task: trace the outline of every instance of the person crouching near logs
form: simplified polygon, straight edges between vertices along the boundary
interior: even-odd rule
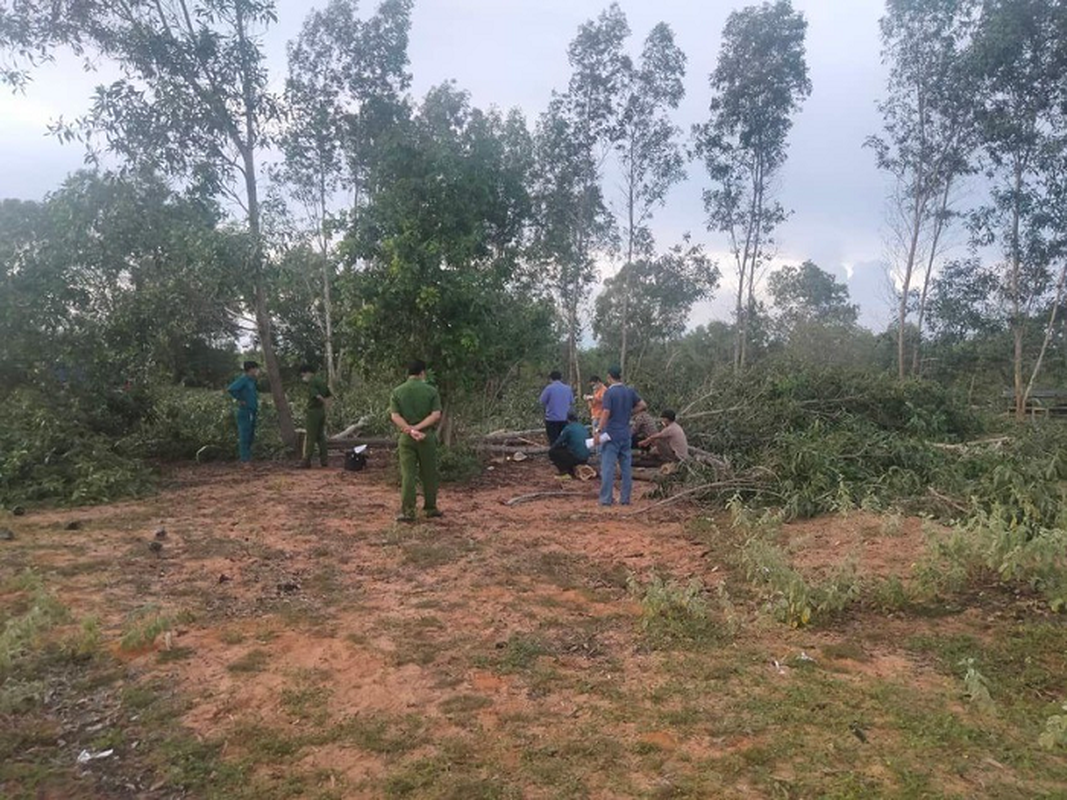
[[[549,458],[558,471],[558,476],[562,481],[577,477],[576,470],[579,465],[587,465],[591,454],[587,444],[588,430],[579,420],[577,414],[573,411],[569,411],[567,417],[567,424],[552,445],[549,451]]]

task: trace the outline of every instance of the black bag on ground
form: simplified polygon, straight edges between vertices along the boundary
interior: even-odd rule
[[[365,452],[358,452],[354,449],[345,452],[344,467],[345,471],[359,471],[363,470],[367,462],[367,458]]]

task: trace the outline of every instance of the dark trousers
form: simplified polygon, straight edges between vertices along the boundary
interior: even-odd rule
[[[553,446],[563,431],[567,424],[567,421],[550,421],[546,420],[545,424],[549,447]]]
[[[575,469],[578,465],[587,463],[587,459],[578,459],[567,447],[556,447],[549,450],[549,458],[560,474],[568,474],[573,477],[575,474]]]
[[[257,411],[240,406],[237,410],[237,418],[239,453],[240,461],[246,463],[251,462],[252,454],[252,448],[254,440],[257,415]]]
[[[306,465],[310,465],[315,449],[319,449],[320,463],[323,467],[328,465],[328,443],[326,433],[326,417],[324,408],[307,410],[305,427],[306,431],[303,454],[303,460]]]

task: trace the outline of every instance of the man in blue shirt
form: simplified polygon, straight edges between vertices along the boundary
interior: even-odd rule
[[[244,373],[229,386],[227,391],[238,404],[236,413],[239,438],[239,453],[242,466],[246,467],[250,466],[258,409],[258,396],[256,380],[259,374],[259,364],[254,361],[245,361],[243,367]]]
[[[603,396],[603,408],[595,438],[598,443],[602,435],[606,434],[609,440],[601,444],[601,475],[602,481],[599,501],[601,506],[611,506],[614,502],[614,480],[617,463],[621,474],[620,505],[630,505],[633,479],[630,421],[633,413],[644,411],[648,407],[636,391],[622,382],[620,368],[613,367],[608,371],[609,387]]]
[[[558,371],[553,371],[550,375],[550,381],[541,394],[539,401],[545,410],[545,423],[548,442],[550,447],[555,443],[566,426],[568,415],[574,403],[574,394],[572,388],[562,382],[562,374]]]

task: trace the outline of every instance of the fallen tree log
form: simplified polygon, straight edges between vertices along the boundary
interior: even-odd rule
[[[370,447],[395,448],[397,443],[396,439],[390,438],[358,438],[334,439],[328,439],[327,443],[328,449],[333,450],[341,449],[345,450],[364,445]]]
[[[996,437],[983,439],[960,443],[930,443],[932,447],[947,451],[963,453],[967,452],[972,449],[983,447],[991,447],[999,450],[1002,446],[1011,441],[1012,437],[1008,436],[1000,436]]]
[[[596,496],[593,492],[570,492],[558,491],[556,492],[539,492],[517,496],[505,501],[501,501],[503,505],[511,507],[525,503],[531,502],[542,499],[566,497],[579,497],[592,498]]]
[[[491,444],[483,442],[475,445],[475,450],[484,451],[492,455],[515,455],[520,453],[528,457],[548,455],[549,449],[547,446],[539,446],[535,447]]]
[[[371,421],[366,417],[363,417],[356,422],[339,432],[329,436],[329,440],[344,440],[354,438],[356,434]]]
[[[482,440],[487,442],[500,441],[505,441],[511,439],[523,439],[538,436],[542,436],[546,433],[544,428],[530,429],[515,431],[498,430],[485,435]]]
[[[727,471],[731,468],[729,462],[723,458],[712,453],[690,445],[688,449],[690,460],[713,467],[720,470]]]
[[[747,489],[752,490],[758,489],[767,494],[778,495],[773,492],[750,481],[742,480],[728,480],[726,481],[714,482],[703,484],[671,496],[650,506],[645,507],[623,515],[627,517],[635,516],[691,498],[713,491],[718,492]]]

